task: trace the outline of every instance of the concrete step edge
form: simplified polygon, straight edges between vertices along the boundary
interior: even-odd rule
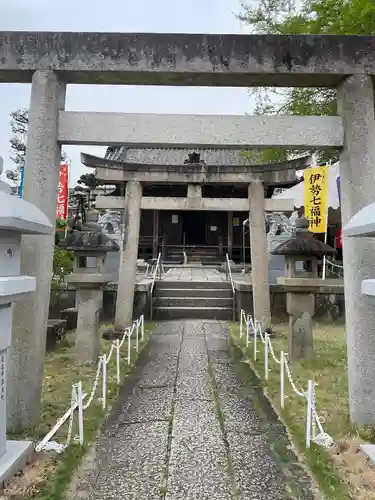
[[[157,287],[155,286],[154,290],[157,291],[163,291],[173,292],[177,291],[180,292],[185,291],[189,291],[193,290],[193,289],[183,288],[163,288]],[[206,288],[198,289],[204,291],[212,292],[222,291],[228,291],[229,287],[225,287],[227,288]],[[195,288],[194,291],[199,290]]]
[[[176,310],[177,312],[180,308],[183,311],[188,310],[195,309],[193,310],[200,309],[203,311],[208,311],[212,309],[212,310],[217,311],[232,311],[232,307],[196,307],[186,306],[188,307],[182,306],[159,306],[154,308],[155,311],[161,311],[167,309]]]
[[[193,299],[199,298],[203,295],[197,291],[187,290],[183,290],[172,294],[167,293],[163,293],[163,291],[157,291],[153,293],[153,298],[161,299],[165,298],[182,299],[180,298]],[[205,290],[205,294],[204,298],[208,299],[210,298],[214,298],[232,300],[233,298],[233,294],[226,290],[221,292],[221,293],[216,290],[215,293],[210,293]]]
[[[204,282],[194,282],[194,281],[187,284],[183,282],[180,283],[178,287],[176,286],[172,286],[169,284],[175,282],[170,282],[170,283],[157,281],[155,283],[155,288],[162,289],[181,289],[179,290],[190,288],[196,286],[202,286],[206,283]],[[224,289],[231,288],[231,284],[229,283],[217,282],[219,284],[216,286],[211,285],[215,282],[207,282],[207,287],[203,287],[209,289]]]
[[[157,297],[155,296],[152,298],[157,299],[176,299],[180,300],[189,299],[189,300],[193,299],[200,300],[200,299],[205,300],[230,300],[233,298],[231,297],[212,297],[199,295],[199,297],[177,297],[174,295],[160,295]]]
[[[232,308],[232,301],[222,302],[207,301],[207,300],[202,303],[202,301],[189,301],[187,305],[185,300],[178,301],[174,300],[167,300],[161,299],[163,300],[159,300],[153,301],[153,307],[189,307],[193,308],[206,307],[210,308],[211,307],[217,307]]]

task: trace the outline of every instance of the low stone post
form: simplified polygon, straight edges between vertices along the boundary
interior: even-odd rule
[[[12,341],[12,304],[31,292],[36,291],[36,277],[20,275],[21,234],[52,234],[54,229],[44,214],[32,204],[2,191],[0,186],[0,322],[1,326],[0,343],[0,485],[24,467],[32,451],[32,441],[6,441],[7,421],[7,398],[12,398],[12,391],[7,395],[8,350]],[[25,393],[29,390],[25,383],[24,389]],[[10,373],[14,373],[11,369]]]
[[[318,259],[326,255],[332,255],[336,253],[333,248],[317,239],[308,231],[309,223],[306,218],[296,219],[296,231],[294,235],[290,235],[289,239],[279,244],[271,253],[275,255],[285,255],[286,277],[279,277],[276,282],[284,287],[287,295],[286,307],[289,318],[289,343],[288,352],[293,359],[308,358],[313,357],[313,339],[312,318],[315,313],[315,294],[320,287],[322,280],[318,278]],[[297,264],[304,261],[308,269],[304,271],[297,271]]]
[[[100,354],[100,344],[99,317],[103,299],[103,287],[111,280],[111,276],[104,272],[105,257],[108,252],[120,250],[117,243],[102,232],[98,224],[89,223],[84,225],[82,231],[72,231],[59,245],[75,253],[73,273],[66,277],[66,281],[76,287],[76,302],[78,310],[76,335],[75,340],[75,354],[77,364],[92,364],[96,362]]]
[[[313,355],[313,339],[312,318],[315,313],[315,297],[313,293],[289,292],[286,295],[286,307],[289,318],[289,334],[288,351],[292,359],[307,358],[311,358]]]

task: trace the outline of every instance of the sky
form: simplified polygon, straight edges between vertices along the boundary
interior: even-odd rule
[[[54,0],[0,0],[0,31],[16,31],[20,30],[37,31],[148,32],[203,33],[249,33],[249,28],[241,23],[235,16],[242,10],[240,0],[159,0],[64,0],[63,2]],[[66,109],[78,111],[106,111],[135,113],[236,114],[252,113],[253,105],[247,89],[234,88],[121,86],[68,85]],[[0,155],[4,160],[4,171],[15,166],[9,159],[9,140],[11,136],[9,113],[17,108],[29,108],[30,84],[0,84]],[[74,186],[81,174],[91,171],[80,164],[80,151],[103,156],[105,151],[105,147],[67,146],[63,147],[71,163],[70,186]]]

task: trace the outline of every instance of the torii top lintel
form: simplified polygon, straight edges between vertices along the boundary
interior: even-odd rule
[[[35,70],[55,70],[65,82],[81,84],[113,84],[195,86],[239,86],[336,87],[345,77],[355,74],[375,76],[375,36],[319,35],[254,35],[220,34],[108,33],[42,32],[0,32],[0,82],[30,82]]]
[[[310,166],[312,162],[311,156],[306,156],[288,161],[269,164],[255,165],[210,165],[200,164],[166,165],[131,163],[103,158],[81,152],[81,162],[86,166],[96,169],[96,176],[102,183],[115,184],[135,180],[150,184],[166,183],[187,184],[191,183],[206,184],[226,184],[241,185],[257,181],[262,182],[266,185],[277,186],[289,185],[296,180],[296,171]]]

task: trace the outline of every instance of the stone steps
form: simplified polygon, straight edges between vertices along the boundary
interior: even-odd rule
[[[162,307],[154,309],[154,319],[162,320],[175,319],[200,319],[223,320],[232,320],[232,308],[214,307],[179,307]]]
[[[156,287],[154,291],[154,298],[167,297],[180,297],[187,298],[202,297],[202,289],[169,288],[160,288],[160,289]],[[216,288],[208,288],[204,290],[204,297],[209,298],[213,297],[216,298],[232,298],[233,293],[231,288],[220,289]]]
[[[189,247],[189,246],[184,249],[186,254],[188,263],[196,263],[200,262],[206,265],[220,265],[223,259],[220,259],[218,255],[218,248],[211,247],[199,246]],[[166,261],[183,261],[184,250],[181,248],[168,248],[167,254]]]
[[[221,281],[180,281],[156,280],[155,283],[155,289],[161,290],[164,289],[182,289],[186,290],[207,289],[217,289],[226,290],[231,289],[230,282]]]
[[[195,297],[177,297],[171,296],[155,297],[153,300],[153,304],[155,308],[172,307],[189,307],[193,308],[212,307],[222,307],[232,309],[232,298],[222,297],[221,298],[215,297],[207,297],[202,295]]]
[[[219,281],[157,281],[155,284],[153,302],[153,318],[158,319],[206,319],[231,320],[233,315],[232,289],[230,283]]]

